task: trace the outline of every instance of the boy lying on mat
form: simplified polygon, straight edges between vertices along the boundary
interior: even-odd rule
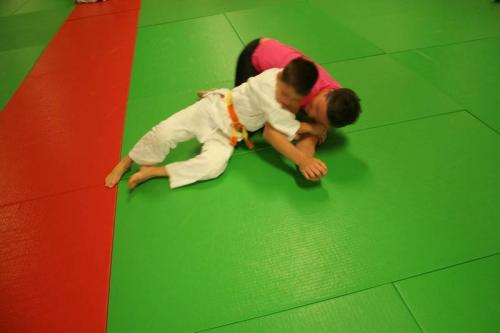
[[[317,80],[318,71],[314,63],[301,57],[292,60],[284,69],[269,69],[233,89],[218,89],[206,93],[201,100],[161,122],[144,135],[124,159],[118,163],[105,179],[105,185],[110,188],[116,185],[124,174],[134,162],[140,165],[139,171],[132,175],[128,182],[129,188],[133,189],[139,184],[154,177],[169,177],[170,187],[175,188],[199,181],[218,177],[225,169],[237,142],[244,140],[251,149],[252,144],[248,137],[248,131],[255,131],[265,126],[280,132],[291,141],[299,135],[310,134],[318,137],[321,142],[326,136],[326,127],[320,124],[303,123],[295,119],[295,114],[284,108],[288,99],[299,100],[308,94]],[[317,179],[327,173],[327,166],[318,159],[308,156],[291,144],[286,145],[280,144],[275,148],[298,165],[300,171],[306,179]],[[195,137],[203,146],[200,154],[189,160],[158,166],[177,144]]]

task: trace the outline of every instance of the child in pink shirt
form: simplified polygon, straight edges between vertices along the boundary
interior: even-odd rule
[[[354,123],[361,113],[360,100],[353,90],[341,87],[320,65],[316,64],[319,74],[317,81],[308,95],[300,99],[295,99],[291,96],[281,95],[275,97],[283,107],[294,113],[302,110],[315,122],[327,128],[332,127],[339,128]],[[269,38],[259,38],[250,42],[239,55],[236,70],[235,86],[242,84],[250,78],[270,68],[283,68],[292,60],[300,57],[311,60],[296,49]],[[292,144],[278,131],[267,123],[264,132],[264,138],[280,152],[292,149]],[[314,156],[317,144],[325,140],[326,136],[320,138],[310,135],[301,137],[296,144],[296,148],[307,156]],[[318,180],[325,174],[321,174],[309,180]]]
[[[259,74],[267,69],[276,67],[281,68],[285,67],[290,61],[296,58],[301,57],[311,60],[295,49],[285,45],[276,40],[270,39],[261,39],[260,43],[253,53],[252,56],[252,64]],[[305,97],[300,101],[299,106],[303,107],[311,102],[313,98],[323,90],[333,90],[341,88],[340,84],[336,81],[320,66],[316,64],[319,76],[309,95]]]
[[[285,107],[294,113],[302,109],[315,121],[327,127],[331,126],[339,128],[354,123],[357,119],[361,110],[358,97],[352,89],[342,88],[320,65],[316,64],[319,74],[317,81],[309,95],[298,101],[294,101],[290,99]],[[292,60],[299,57],[311,60],[299,51],[276,40],[265,38],[260,38],[249,43],[239,55],[236,71],[235,87],[241,84],[250,78],[270,68],[283,68]],[[282,96],[282,99],[286,100],[286,96]]]

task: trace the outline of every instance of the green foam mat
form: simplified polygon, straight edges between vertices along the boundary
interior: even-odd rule
[[[259,8],[227,13],[228,17],[238,34],[246,43],[258,37],[272,37],[297,48],[309,56],[317,62],[322,63],[383,53],[376,46],[335,19],[324,13],[318,8],[308,3],[298,3],[285,6],[278,6]]]
[[[26,3],[30,0],[3,0],[1,1],[0,2],[0,17],[4,16],[8,16],[13,14]]]
[[[74,1],[70,0],[29,0],[20,7],[15,13],[16,15],[21,14],[49,10],[64,10],[71,9],[75,6]]]
[[[318,154],[329,166],[329,174],[318,185],[303,181],[291,164],[285,163],[271,148],[233,157],[225,173],[217,179],[170,191],[166,178],[149,181],[130,193],[123,182],[119,183],[108,328],[108,332],[163,331],[187,332],[215,327],[289,309],[383,284],[498,252],[500,242],[499,213],[496,207],[500,160],[497,135],[465,111],[352,133],[342,144],[325,146]]]
[[[479,0],[475,1],[465,0],[432,0],[410,1],[389,0],[371,1],[361,0],[345,1],[311,0],[324,11],[353,30],[366,38],[385,51],[390,52],[459,42],[500,35],[500,5],[491,0]]]
[[[232,27],[223,15],[213,16],[168,24],[141,28],[138,31],[130,94],[132,99],[163,94],[167,92],[191,89],[194,95],[197,89],[204,89],[211,88],[214,84],[233,81],[236,59],[242,47],[240,40],[236,36]]]
[[[420,118],[461,109],[462,105],[457,103],[442,91],[414,72],[394,59],[392,55],[383,55],[324,65],[325,69],[343,85],[356,91],[360,98],[363,111],[358,121],[353,125],[346,128],[347,132],[381,125]]]
[[[213,329],[205,332],[220,333],[239,332],[300,333],[306,332],[325,333],[356,333],[361,332],[384,333],[388,332],[411,333],[421,332],[399,295],[391,284],[379,287],[318,303],[242,322]]]
[[[471,42],[424,49],[416,51],[405,52],[393,55],[397,60],[424,78],[431,84],[439,88],[457,101],[490,127],[500,133],[500,64],[498,60],[500,56],[500,37]]]
[[[42,52],[43,48],[42,46],[31,47],[9,50],[0,52],[0,72],[2,72],[3,78],[0,82],[0,110],[2,110],[18,87],[22,81]]]
[[[162,0],[142,0],[139,25],[141,26],[154,25],[170,22],[220,14],[224,12],[256,7],[280,4],[282,6],[286,6],[299,0],[255,0],[251,1],[243,0],[173,0],[166,1]]]
[[[71,11],[72,7],[64,9],[41,11],[4,17],[0,17],[0,39],[3,43],[0,43],[0,51],[3,51],[40,45],[47,45],[50,41]]]
[[[397,287],[408,306],[425,332],[470,332],[497,333],[500,326],[500,254],[493,256],[399,282],[397,283]]]
[[[2,74],[2,80],[0,80],[0,112],[4,108],[25,77],[71,11],[72,5],[64,9],[58,8],[53,10],[49,10],[17,15],[18,11],[25,5],[29,5],[30,1],[18,2],[8,1],[0,5],[0,53],[0,71]],[[6,16],[1,16],[2,13],[7,13],[13,14],[16,10],[16,15]],[[12,12],[6,9],[12,8]]]

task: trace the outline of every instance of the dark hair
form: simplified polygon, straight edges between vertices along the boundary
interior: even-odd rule
[[[346,88],[340,88],[334,90],[328,94],[327,111],[328,119],[331,126],[338,128],[354,123],[358,118],[361,112],[360,99],[353,90]]]
[[[318,75],[318,71],[315,64],[308,60],[299,57],[291,61],[284,69],[282,73],[282,81],[287,84],[293,87],[297,93],[303,96],[307,96],[316,82]]]

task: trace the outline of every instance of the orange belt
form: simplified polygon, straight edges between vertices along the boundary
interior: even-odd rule
[[[249,138],[247,129],[239,122],[232,100],[232,93],[229,91],[226,95],[226,101],[228,113],[231,119],[232,123],[232,128],[230,140],[231,145],[235,146],[238,141],[238,134],[242,133],[241,134],[246,144],[249,149],[254,149],[254,144]]]

